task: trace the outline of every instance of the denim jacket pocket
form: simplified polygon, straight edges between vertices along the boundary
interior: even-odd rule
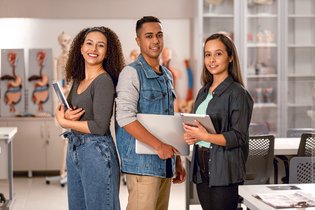
[[[143,93],[143,97],[146,101],[147,100],[151,102],[159,100],[161,100],[163,96],[162,92],[159,90],[143,90],[142,95]]]
[[[146,110],[150,110],[151,115],[152,114],[160,114],[161,110],[161,107],[163,107],[163,92],[160,90],[155,90],[150,89],[146,90],[143,90],[141,93],[140,99],[142,97],[141,103],[139,103],[139,107],[141,107],[137,110],[142,110],[143,113],[146,113]],[[150,109],[149,108],[150,106]]]

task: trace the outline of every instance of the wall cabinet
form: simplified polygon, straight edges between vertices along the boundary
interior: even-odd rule
[[[197,15],[195,23],[198,33],[194,37],[194,58],[196,62],[196,74],[199,80],[203,64],[203,43],[206,38],[215,32],[224,31],[231,35],[238,50],[245,84],[255,101],[252,120],[253,123],[266,124],[272,134],[279,136],[285,136],[288,128],[302,128],[314,126],[311,119],[310,112],[313,108],[315,95],[314,91],[315,79],[315,1],[311,0],[268,0],[262,1],[250,0],[246,1],[220,0],[199,0],[196,7]]]
[[[60,170],[61,168],[63,157],[63,151],[64,141],[60,135],[62,133],[62,129],[56,124],[54,118],[1,118],[1,125],[5,125],[11,127],[17,127],[18,131],[13,143],[13,167],[14,171],[27,171],[31,172],[33,171],[54,170]]]
[[[287,101],[287,122],[288,128],[301,127],[315,127],[311,118],[315,115],[309,114],[314,111],[315,87],[315,27],[315,1],[309,0],[287,0],[285,6],[286,10],[286,14],[285,14],[287,22],[286,27],[286,39],[285,48],[287,60],[285,68],[287,69],[286,76],[286,87],[285,85]]]

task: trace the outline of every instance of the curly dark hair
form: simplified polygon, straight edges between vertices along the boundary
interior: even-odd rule
[[[111,77],[115,86],[117,85],[119,74],[125,65],[124,57],[123,54],[121,44],[119,39],[115,32],[110,29],[106,27],[101,26],[99,27],[85,28],[78,33],[74,39],[71,45],[69,56],[65,69],[66,73],[66,81],[69,82],[73,80],[79,82],[85,79],[85,61],[81,53],[81,48],[88,33],[93,32],[100,32],[106,37],[107,41],[107,48],[106,57],[104,60],[102,65],[105,70]]]
[[[243,81],[241,72],[240,67],[239,59],[237,51],[233,41],[228,37],[225,35],[221,33],[215,33],[210,36],[206,39],[204,43],[204,47],[203,52],[205,57],[205,47],[207,42],[211,40],[217,40],[221,41],[224,45],[226,49],[228,56],[233,58],[232,62],[230,64],[229,62],[228,70],[228,74],[232,76],[235,82],[237,82],[244,86],[244,82]],[[213,75],[209,73],[209,72],[206,68],[205,64],[203,64],[203,67],[201,79],[203,85],[213,81]]]

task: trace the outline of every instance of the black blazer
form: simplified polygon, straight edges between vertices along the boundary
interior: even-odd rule
[[[214,90],[212,94],[213,96],[208,105],[206,113],[210,116],[216,130],[217,134],[223,134],[226,140],[226,146],[222,146],[211,144],[210,148],[209,169],[209,187],[214,186],[226,186],[230,184],[244,182],[246,172],[245,169],[245,165],[248,154],[248,141],[249,137],[248,130],[251,119],[253,107],[253,100],[249,93],[238,83],[234,81],[230,75]],[[197,146],[195,145],[193,150],[191,174],[192,181],[196,183],[200,183],[202,182],[199,171],[199,167],[197,163]],[[209,83],[200,89],[195,102],[194,113],[198,107],[206,98],[211,84]]]

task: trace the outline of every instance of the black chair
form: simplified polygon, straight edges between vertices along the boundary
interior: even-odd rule
[[[287,137],[300,137],[302,140],[302,134],[305,133],[310,133],[314,132],[315,134],[315,129],[311,128],[290,128],[292,129],[288,129],[287,133]],[[276,158],[278,158],[282,160],[284,164],[285,172],[285,177],[282,178],[282,182],[285,183],[289,183],[289,163],[290,161],[288,156],[282,155],[277,155]],[[275,177],[276,177],[278,173],[275,172]],[[298,153],[298,156],[305,156],[303,155],[299,155]]]
[[[274,152],[274,135],[256,135],[249,137],[249,151],[248,158],[246,162],[246,177],[244,183],[245,185],[262,184],[270,184],[270,177],[272,173],[273,162]],[[242,210],[241,205],[243,202],[243,198],[239,195],[238,208]]]
[[[266,184],[270,183],[270,177],[272,173],[273,162],[274,152],[274,135],[259,135],[255,136],[249,136],[249,153],[248,158],[246,164],[246,179],[244,184]]]
[[[300,157],[311,157],[315,156],[315,133],[303,133],[301,137],[301,139],[298,150],[298,154],[296,154]]]
[[[297,156],[300,157],[310,157],[315,156],[315,133],[312,133],[311,132],[313,131],[315,132],[315,129],[306,128],[302,129],[292,129],[288,130],[288,133],[287,133],[289,137],[298,137],[299,134],[301,138],[298,150]],[[286,174],[286,176],[281,180],[285,183],[289,183],[290,171],[290,166],[289,166],[291,161],[288,157],[283,155],[281,158],[283,160],[285,168]],[[300,133],[303,132],[307,132],[305,131],[309,131],[311,133]]]
[[[297,184],[304,183],[315,183],[315,158],[313,157],[293,157],[290,161],[290,174],[289,183],[293,183]]]
[[[250,136],[261,135],[268,135],[270,132],[267,123],[250,123],[249,128],[249,134]],[[273,160],[274,178],[274,183],[278,183],[278,162],[277,157],[279,156],[275,156]],[[287,170],[289,170],[289,165],[287,165]],[[282,160],[284,158],[280,157],[278,157]]]

